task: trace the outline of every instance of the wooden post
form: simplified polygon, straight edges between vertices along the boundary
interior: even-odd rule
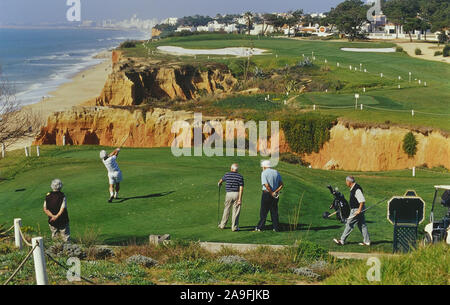
[[[46,264],[43,239],[42,237],[36,237],[32,239],[32,246],[39,245],[34,249],[33,254],[34,264],[35,268],[36,282],[37,285],[48,285],[48,278],[46,268]]]
[[[23,242],[20,233],[20,229],[22,225],[21,220],[20,218],[16,218],[15,220],[14,218],[14,227],[15,241],[15,245],[20,251],[23,247]]]

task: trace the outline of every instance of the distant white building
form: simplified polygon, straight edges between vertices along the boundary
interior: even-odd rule
[[[178,20],[178,18],[176,17],[171,17],[164,19],[161,23],[161,24],[165,24],[172,25],[172,26],[177,24]]]
[[[264,24],[254,24],[253,28],[250,32],[250,35],[261,35],[274,32],[274,28],[272,25]]]
[[[195,27],[187,26],[180,26],[174,31],[177,32],[181,32],[185,31],[194,32],[196,31],[196,28]]]

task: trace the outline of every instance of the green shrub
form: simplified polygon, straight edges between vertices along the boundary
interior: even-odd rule
[[[290,147],[293,152],[302,154],[307,153],[318,152],[322,147],[330,138],[330,129],[334,126],[336,117],[327,115],[322,116],[320,115],[307,114],[282,120],[281,125],[286,137],[286,139]]]
[[[4,243],[0,244],[0,255],[5,255],[10,253],[14,251],[15,250],[15,246],[13,244],[7,243]]]
[[[301,157],[298,156],[291,153],[284,153],[280,155],[280,160],[287,163],[298,165],[308,165],[303,161]]]
[[[132,48],[136,47],[137,42],[136,41],[132,41],[128,40],[120,44],[120,48]]]
[[[449,57],[450,55],[450,45],[446,45],[443,50],[443,56],[445,57]]]
[[[403,140],[403,149],[406,154],[410,157],[416,156],[415,155],[417,151],[417,144],[418,144],[417,140],[415,136],[412,132],[410,132],[406,134]]]
[[[415,55],[422,55],[422,52],[420,48],[416,48],[415,51]]]
[[[396,46],[396,52],[404,52],[404,49],[403,48],[398,46],[397,48]]]
[[[434,54],[434,56],[438,56],[443,55],[443,52],[441,51],[436,51]]]
[[[311,262],[321,260],[328,259],[329,257],[328,250],[312,242],[304,240],[300,242],[291,249],[292,252],[292,249],[294,254],[293,259],[294,263],[297,263],[303,261]]]

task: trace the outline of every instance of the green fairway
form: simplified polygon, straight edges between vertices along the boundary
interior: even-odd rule
[[[0,223],[12,224],[13,218],[22,217],[23,225],[32,226],[48,236],[47,220],[42,210],[42,205],[52,179],[58,177],[64,182],[63,192],[67,195],[72,234],[77,239],[88,227],[100,230],[100,238],[104,243],[115,244],[125,243],[130,240],[146,241],[150,234],[171,234],[172,238],[179,239],[244,243],[289,244],[298,239],[310,240],[332,250],[356,251],[370,251],[356,244],[362,239],[357,229],[349,239],[350,244],[341,249],[333,244],[332,239],[341,235],[343,228],[336,220],[325,220],[321,218],[322,213],[327,211],[332,199],[326,187],[327,183],[339,187],[348,199],[348,192],[343,181],[350,172],[315,170],[283,163],[278,166],[286,186],[280,198],[280,219],[283,224],[283,232],[275,233],[271,229],[264,232],[251,232],[259,219],[259,207],[261,195],[259,157],[173,157],[169,148],[147,149],[123,149],[118,159],[124,178],[119,200],[111,204],[107,203],[108,195],[106,170],[98,157],[100,147],[85,146],[81,147],[65,147],[43,146],[41,150],[42,157],[25,158],[20,155],[23,151],[15,151],[0,161],[0,177],[5,178],[0,184]],[[450,172],[445,172],[418,170],[415,179],[408,170],[373,173],[353,173],[364,189],[369,206],[384,198],[402,194],[408,189],[415,189],[426,202],[429,211],[433,193],[433,184],[450,184]],[[217,228],[217,207],[218,193],[217,182],[228,169],[232,162],[238,162],[246,182],[240,224],[242,231],[237,233]],[[371,251],[391,251],[393,226],[386,221],[386,204],[382,204],[366,214],[373,244]],[[300,215],[297,222],[295,216],[300,202]],[[223,208],[224,189],[219,202]],[[26,189],[20,192],[14,192],[18,189]]]
[[[410,57],[404,53],[358,53],[341,51],[342,47],[363,48],[379,48],[394,47],[396,44],[381,42],[356,42],[283,39],[285,38],[250,37],[241,35],[209,34],[169,38],[147,44],[148,49],[155,50],[158,46],[165,45],[193,48],[253,47],[268,50],[267,54],[252,57],[252,63],[265,71],[282,68],[288,65],[294,65],[303,60],[303,56],[311,58],[314,53],[316,70],[313,77],[324,83],[340,83],[341,89],[327,92],[318,90],[298,96],[296,102],[303,109],[312,110],[312,105],[326,105],[333,108],[318,107],[321,112],[360,122],[398,124],[411,127],[430,127],[450,132],[450,67],[447,63],[434,62]],[[232,71],[242,66],[243,59],[226,56],[171,56],[155,52],[153,58],[189,63],[217,62],[227,64]],[[145,57],[150,55],[141,43],[135,48],[125,50],[127,56]],[[358,93],[362,96],[359,102],[376,108],[365,107],[363,111],[352,111],[351,107],[355,104],[354,93]],[[326,71],[322,71],[318,68],[327,67]],[[411,72],[411,82],[409,82],[409,72]],[[410,114],[413,109],[416,115]],[[366,94],[362,91],[366,87]]]

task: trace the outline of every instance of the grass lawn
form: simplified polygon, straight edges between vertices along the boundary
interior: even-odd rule
[[[252,63],[265,71],[296,64],[303,59],[303,53],[307,57],[312,57],[313,51],[316,58],[315,65],[319,67],[328,66],[329,71],[322,71],[318,77],[325,82],[338,81],[344,86],[339,90],[331,92],[317,92],[302,94],[297,99],[298,104],[311,110],[313,104],[340,107],[355,105],[354,94],[358,92],[361,96],[360,102],[366,105],[387,109],[383,111],[378,109],[366,108],[362,111],[354,111],[347,109],[323,109],[319,111],[360,122],[381,123],[389,122],[413,127],[421,126],[450,131],[450,66],[445,63],[428,61],[410,57],[404,53],[358,53],[341,51],[342,47],[365,48],[383,48],[396,46],[392,43],[380,42],[360,42],[305,40],[296,40],[280,38],[262,38],[237,35],[208,34],[165,39],[145,45],[153,50],[162,45],[178,46],[188,48],[252,47],[266,49],[268,54],[252,57]],[[171,56],[155,52],[153,58],[176,60],[186,63],[202,63],[210,61],[225,63],[233,70],[241,66],[243,59],[227,56],[196,56]],[[148,50],[140,43],[136,48],[124,49],[127,56],[148,57]],[[412,72],[411,82],[409,82],[409,72]],[[411,110],[415,110],[415,116],[411,116]],[[402,89],[397,89],[400,83]],[[363,88],[368,90],[363,94]],[[348,69],[351,64],[353,70]],[[364,73],[365,68],[368,72]],[[384,76],[380,77],[381,72]]]
[[[0,182],[0,223],[12,224],[13,218],[21,217],[24,226],[31,226],[48,236],[49,231],[42,208],[43,200],[52,179],[58,177],[65,185],[63,190],[67,196],[72,234],[75,238],[82,236],[87,229],[92,228],[99,231],[101,241],[110,244],[120,244],[132,240],[145,242],[150,234],[171,234],[173,239],[232,242],[239,243],[292,244],[296,239],[310,240],[331,250],[358,251],[391,251],[393,226],[386,220],[386,204],[382,204],[368,212],[366,216],[373,243],[371,249],[361,248],[356,244],[362,239],[357,229],[349,239],[349,244],[341,249],[333,244],[332,239],[341,235],[343,228],[336,220],[323,220],[321,214],[329,208],[332,198],[325,186],[331,184],[340,188],[348,196],[344,181],[349,172],[315,170],[280,162],[278,167],[286,186],[280,200],[280,219],[284,226],[283,232],[276,233],[271,230],[257,233],[252,231],[258,220],[260,197],[260,158],[244,157],[173,157],[169,148],[141,149],[123,149],[119,158],[119,164],[123,172],[124,178],[120,195],[123,199],[111,204],[107,203],[108,196],[106,170],[98,157],[100,147],[85,146],[79,147],[65,147],[45,146],[41,149],[42,157],[23,158],[21,150],[10,153],[6,159],[0,160],[1,176],[4,180]],[[450,184],[450,172],[419,171],[414,179],[409,171],[399,171],[370,173],[352,172],[364,188],[369,206],[384,198],[402,194],[408,189],[415,189],[426,202],[428,213],[435,184]],[[231,163],[237,161],[245,178],[245,190],[240,225],[242,231],[237,233],[217,228],[217,207],[218,193],[217,182],[228,169]],[[294,221],[300,203],[300,216],[298,222]],[[223,205],[224,192],[222,189],[221,209]],[[26,189],[20,192],[14,192],[18,189]]]

